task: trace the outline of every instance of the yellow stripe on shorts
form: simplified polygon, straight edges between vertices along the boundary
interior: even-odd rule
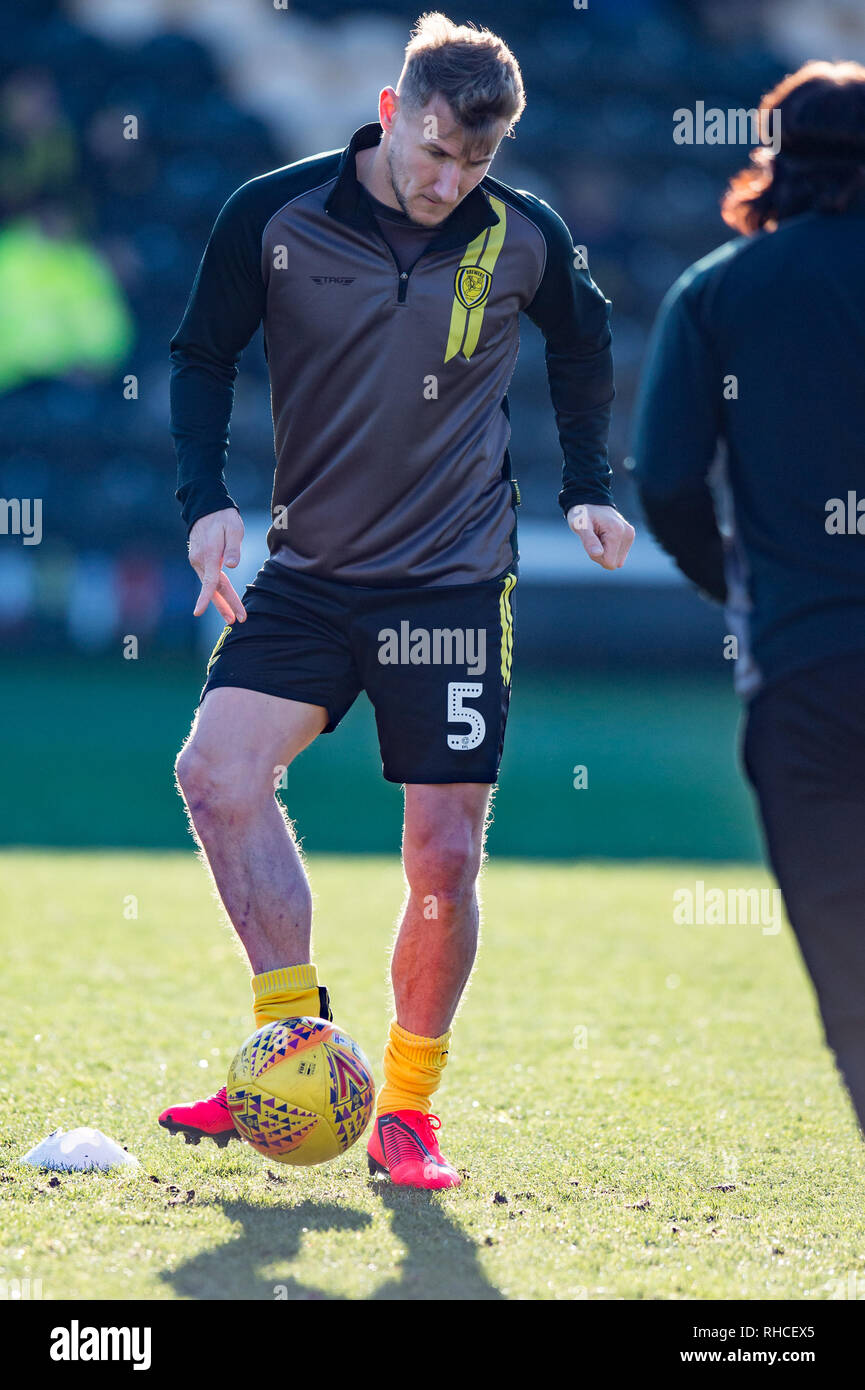
[[[511,601],[511,595],[516,583],[516,575],[510,573],[504,578],[500,601],[501,635],[501,674],[506,685],[510,684],[511,678],[513,643],[513,619]]]
[[[208,661],[205,675],[209,676],[212,667],[228,634],[231,630],[231,626],[226,624],[215,645]]]

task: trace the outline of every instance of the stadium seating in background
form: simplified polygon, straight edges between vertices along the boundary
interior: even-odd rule
[[[43,541],[28,552],[5,537],[0,563],[0,627],[22,644],[42,641],[49,614],[59,639],[91,647],[121,636],[129,612],[154,641],[182,645],[193,641],[183,533],[173,496],[174,460],[167,428],[167,352],[214,217],[229,193],[250,177],[347,139],[355,125],[374,117],[378,86],[393,78],[408,24],[403,0],[377,0],[374,7],[326,0],[295,0],[288,12],[247,0],[227,9],[198,0],[177,4],[91,0],[24,7],[2,0],[6,40],[0,65],[0,196],[5,229],[0,235],[0,294],[11,252],[24,264],[61,255],[72,301],[87,289],[90,323],[67,332],[58,308],[32,288],[40,324],[18,311],[0,323],[0,430],[6,446],[0,468],[0,496],[44,498]],[[520,59],[530,100],[515,141],[505,141],[495,173],[552,201],[569,222],[597,281],[613,301],[618,393],[611,452],[620,506],[636,511],[626,468],[631,404],[648,330],[663,294],[682,268],[729,236],[718,215],[718,198],[729,175],[744,162],[746,150],[674,146],[672,112],[699,99],[718,106],[751,106],[782,70],[766,38],[768,6],[732,7],[728,31],[719,35],[716,7],[663,0],[608,0],[588,11],[487,0],[471,7],[472,17],[503,32]],[[557,524],[558,453],[539,334],[527,323],[511,398],[513,460],[527,522]],[[244,356],[233,429],[230,487],[242,509],[261,509],[269,496],[273,454],[265,362],[257,339]],[[330,72],[353,75],[318,93],[327,113],[327,137],[316,143],[315,90]],[[32,353],[27,338],[38,329],[66,349]],[[129,115],[137,119],[136,139],[127,138]],[[22,277],[16,294],[32,297]]]

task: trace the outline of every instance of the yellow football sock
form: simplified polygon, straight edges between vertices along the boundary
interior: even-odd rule
[[[421,1037],[408,1032],[392,1021],[382,1063],[386,1080],[377,1096],[377,1113],[382,1114],[400,1110],[411,1110],[429,1113],[431,1109],[430,1098],[439,1086],[443,1070],[447,1062],[450,1031],[437,1038]]]
[[[269,1022],[277,1022],[284,1018],[308,1016],[315,1017],[331,1017],[327,991],[319,988],[317,970],[314,964],[308,963],[264,972],[252,977],[255,1022],[258,1029]]]

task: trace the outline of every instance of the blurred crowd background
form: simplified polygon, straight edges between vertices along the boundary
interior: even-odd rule
[[[117,658],[123,636],[133,633],[149,653],[199,658],[213,631],[191,619],[194,586],[174,493],[174,458],[167,426],[167,352],[214,218],[231,191],[250,178],[304,156],[344,145],[356,127],[375,117],[378,90],[396,79],[417,4],[293,0],[42,0],[38,6],[1,0],[4,39],[0,68],[0,497],[43,499],[41,542],[0,535],[0,640],[7,653]],[[865,9],[859,0],[592,0],[581,10],[568,0],[441,4],[453,19],[491,25],[511,45],[522,67],[529,101],[515,140],[504,142],[493,173],[550,200],[587,250],[592,274],[612,302],[618,393],[611,446],[618,506],[640,525],[626,465],[632,404],[648,333],[662,296],[685,266],[729,237],[717,207],[728,177],[747,161],[747,148],[673,144],[673,111],[696,105],[751,108],[781,75],[809,57],[865,58]],[[721,658],[722,617],[695,596],[644,534],[622,574],[604,576],[581,560],[556,507],[560,458],[545,380],[542,338],[527,320],[511,394],[512,458],[523,496],[519,643],[527,668],[630,670],[633,664],[729,675]],[[267,379],[259,334],[243,358],[233,421],[229,485],[249,525],[245,574],[259,564],[274,462]]]

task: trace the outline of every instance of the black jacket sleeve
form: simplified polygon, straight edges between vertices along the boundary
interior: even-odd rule
[[[577,504],[613,504],[607,448],[611,408],[614,392],[609,314],[611,306],[592,279],[563,219],[543,200],[532,198],[532,210],[546,243],[546,260],[540,284],[526,312],[545,337],[547,375],[563,456],[562,486],[558,499],[564,513]]]
[[[660,545],[671,555],[682,572],[708,595],[722,602],[726,597],[722,539],[707,478],[723,431],[722,410],[723,373],[712,349],[710,338],[700,320],[698,304],[690,290],[693,275],[690,271],[677,282],[663,302],[651,338],[637,405],[634,445],[634,474],[647,521]]]
[[[261,272],[261,214],[246,184],[229,199],[218,216],[198,270],[184,317],[171,343],[170,372],[171,427],[178,463],[177,495],[188,530],[203,515],[236,505],[228,493],[224,478],[229,438],[229,424],[234,398],[234,385],[240,357],[264,316],[265,290]]]

